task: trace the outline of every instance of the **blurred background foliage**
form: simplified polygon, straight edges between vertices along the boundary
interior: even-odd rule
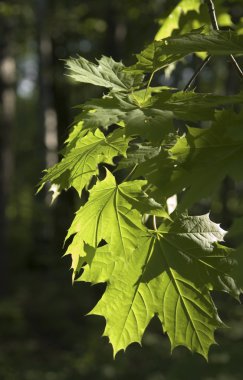
[[[35,197],[36,187],[43,169],[57,162],[60,148],[67,135],[68,129],[76,113],[74,106],[91,97],[100,96],[102,92],[94,87],[74,84],[65,74],[64,60],[70,56],[80,55],[92,60],[104,54],[128,64],[134,63],[133,53],[139,52],[158,32],[165,37],[169,34],[182,32],[209,22],[209,17],[204,5],[198,6],[199,1],[146,0],[85,0],[7,0],[0,3],[0,236],[0,380],[61,380],[98,379],[183,380],[198,379],[239,380],[243,378],[243,306],[224,295],[213,294],[221,316],[230,328],[217,332],[217,340],[220,345],[211,349],[209,365],[202,358],[189,352],[183,348],[177,348],[171,357],[168,338],[162,334],[158,320],[153,320],[143,340],[143,348],[132,344],[125,353],[118,353],[116,360],[112,360],[112,350],[105,337],[101,338],[105,322],[99,317],[84,317],[98,300],[103,291],[102,287],[93,287],[83,284],[71,285],[70,258],[61,258],[64,237],[78,203],[77,195],[73,192],[62,194],[54,205],[50,208],[50,196],[44,191]],[[208,212],[211,205],[213,219],[226,228],[230,226],[234,217],[243,215],[243,185],[226,178],[218,195],[213,199],[205,199],[191,211],[198,213]],[[205,69],[196,82],[197,90],[225,94],[236,93],[242,88],[242,84],[228,59],[216,58]],[[155,79],[156,83],[183,88],[200,62],[200,57],[194,56],[186,59],[176,67],[159,73]],[[221,27],[230,27],[243,34],[243,0],[215,1]],[[169,30],[163,19],[172,12],[174,30]],[[181,8],[182,3],[190,8],[193,3],[196,7],[184,15]]]

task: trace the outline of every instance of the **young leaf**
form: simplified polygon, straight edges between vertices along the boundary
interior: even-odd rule
[[[66,61],[66,65],[70,72],[69,76],[73,78],[76,81],[84,83],[89,83],[98,86],[104,87],[112,90],[118,92],[126,92],[131,91],[132,88],[136,87],[142,83],[143,76],[139,75],[132,75],[128,73],[124,72],[124,65],[120,62],[116,62],[111,58],[103,56],[98,62],[98,66],[82,57],[78,57],[77,59],[72,58]]]

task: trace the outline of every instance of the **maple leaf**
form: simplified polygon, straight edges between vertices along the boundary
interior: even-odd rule
[[[72,140],[72,145],[71,149],[66,149],[64,158],[57,164],[49,169],[48,169],[41,182],[40,189],[42,188],[45,183],[49,181],[52,183],[60,185],[60,189],[67,189],[72,186],[81,194],[83,188],[88,185],[93,175],[98,174],[98,164],[105,163],[113,165],[113,157],[120,155],[126,155],[129,139],[125,137],[121,130],[115,130],[112,134],[105,137],[101,131],[97,129],[94,133],[90,132],[82,138]]]
[[[168,65],[181,59],[187,55],[196,52],[206,52],[210,55],[220,55],[243,54],[243,36],[238,35],[234,32],[230,31],[217,31],[213,30],[208,33],[204,28],[200,28],[189,33],[175,37],[169,37],[159,41],[154,41],[139,54],[136,55],[137,59],[137,63],[134,65],[126,69],[127,72],[134,73],[143,73],[150,72],[152,73]]]
[[[169,216],[164,208],[144,193],[142,187],[146,185],[146,181],[130,181],[117,185],[114,177],[108,170],[105,180],[98,182],[90,191],[90,196],[88,201],[84,206],[79,209],[69,230],[66,239],[75,234],[72,243],[68,246],[66,254],[72,254],[72,267],[76,274],[86,259],[87,249],[91,252],[92,248],[97,249],[99,243],[103,240],[109,243],[109,248],[113,255],[116,253],[124,259],[128,257],[137,246],[141,235],[146,229],[142,222],[142,213],[148,213],[160,216],[169,219]]]
[[[230,276],[232,268],[231,250],[215,243],[223,239],[224,231],[209,219],[208,215],[197,217],[182,216],[174,222],[169,220],[161,225],[156,233],[143,234],[138,247],[126,261],[118,255],[114,257],[111,253],[109,245],[102,247],[95,255],[91,264],[84,267],[84,273],[78,280],[95,283],[108,282],[107,288],[103,296],[90,314],[94,314],[104,316],[107,322],[104,334],[108,336],[115,352],[125,348],[133,342],[140,342],[145,329],[153,316],[157,314],[163,326],[164,331],[168,334],[173,348],[181,344],[207,357],[209,346],[214,343],[214,329],[223,325],[218,316],[208,290],[214,289],[226,291],[237,297],[239,290]]]
[[[97,59],[98,65],[90,62],[83,57],[73,58],[66,61],[67,67],[70,73],[69,76],[73,78],[76,81],[84,83],[89,83],[98,86],[107,87],[105,88],[111,89],[117,92],[124,92],[131,91],[132,88],[136,87],[142,83],[143,76],[139,75],[132,75],[128,73],[124,72],[124,65],[120,62],[115,62],[112,58],[103,56],[99,61]]]
[[[168,87],[149,87],[156,71],[194,52],[213,55],[243,54],[243,37],[231,31],[209,31],[204,27],[189,33],[153,42],[137,56],[137,64],[127,68],[120,62],[116,62],[111,58],[103,57],[94,64],[81,57],[66,61],[71,77],[76,81],[107,88],[109,93],[98,99],[92,99],[80,106],[81,112],[76,118],[65,144],[60,162],[47,170],[40,184],[40,190],[46,182],[50,182],[54,200],[62,190],[74,187],[80,195],[85,187],[89,198],[78,211],[70,227],[65,241],[71,239],[65,254],[71,254],[72,281],[84,281],[94,283],[108,283],[101,299],[90,313],[103,316],[106,320],[105,335],[109,337],[115,354],[134,342],[141,343],[144,331],[152,318],[157,315],[170,340],[172,348],[183,345],[207,358],[210,346],[215,343],[214,336],[215,329],[223,326],[209,292],[214,290],[225,292],[238,299],[241,290],[235,282],[243,285],[242,272],[235,263],[242,264],[242,243],[235,252],[221,243],[226,232],[209,219],[209,215],[189,216],[183,211],[196,201],[215,192],[226,175],[230,175],[236,180],[242,180],[243,142],[242,111],[238,113],[225,109],[228,105],[242,104],[243,94],[228,96],[179,91]],[[200,1],[181,0],[171,13],[174,24],[169,24],[166,20],[159,33],[160,37],[170,34],[178,26],[182,11],[199,10]],[[181,137],[180,121],[211,121],[211,128],[184,128],[188,132]],[[176,210],[169,216],[166,205],[167,197],[181,193]],[[237,239],[243,225],[241,218],[233,226],[228,236]],[[98,167],[103,164],[113,165],[118,180],[106,169],[105,179]],[[119,183],[121,173],[116,171],[130,169],[123,183]],[[142,74],[151,73],[147,83]],[[154,231],[148,230],[152,220]]]
[[[77,234],[76,239],[80,239],[90,246],[96,248],[102,240],[109,242],[110,250],[117,252],[125,258],[135,249],[138,243],[140,234],[146,230],[141,221],[143,212],[153,212],[153,207],[157,213],[160,208],[162,213],[164,208],[156,203],[152,203],[144,194],[142,187],[146,185],[146,181],[137,181],[125,182],[117,185],[114,177],[108,170],[105,180],[99,182],[91,189],[89,200],[76,214],[76,216],[68,232],[67,238],[73,234]],[[67,252],[76,251],[76,240],[69,247]]]

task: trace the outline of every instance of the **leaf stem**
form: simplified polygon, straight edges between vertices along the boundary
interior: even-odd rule
[[[147,192],[152,186],[152,184],[148,184],[144,189],[144,193],[148,193]]]
[[[154,75],[155,71],[151,73],[148,83],[146,89],[144,97],[144,101],[145,101],[147,94],[149,88]]]
[[[136,169],[138,165],[139,164],[135,164],[131,171],[129,173],[123,180],[122,182],[124,182],[128,180],[129,177],[130,179],[130,177],[134,172]]]
[[[156,217],[154,214],[153,216],[153,225],[155,232],[157,229]]]

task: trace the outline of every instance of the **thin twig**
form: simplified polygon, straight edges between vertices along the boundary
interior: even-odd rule
[[[213,0],[204,0],[208,8],[211,21],[211,22],[213,29],[218,31],[219,29],[216,13],[215,6]],[[240,77],[243,78],[243,72],[240,67],[237,61],[233,55],[231,53],[230,58],[231,60]]]
[[[211,21],[211,22],[213,29],[218,30],[219,30],[219,28],[217,20],[215,8],[214,4],[212,0],[205,0],[205,2],[208,7],[210,17]]]
[[[155,232],[157,229],[156,217],[154,214],[153,216],[153,225]]]
[[[197,77],[200,73],[210,60],[211,58],[210,54],[209,56],[206,57],[206,58],[201,64],[195,72],[183,90],[184,92],[190,89],[193,83]]]
[[[217,19],[216,15],[215,6],[213,0],[204,0],[206,4],[208,7],[210,17],[212,26],[214,30],[219,30],[218,22]],[[206,58],[201,64],[191,78],[188,83],[183,90],[184,92],[190,89],[193,83],[199,74],[204,68],[210,60],[212,56],[207,56]],[[240,77],[243,78],[243,72],[240,67],[237,61],[233,55],[229,55],[232,62]]]
[[[239,64],[233,55],[230,55],[231,60],[234,65],[235,68],[239,75],[242,80],[243,77],[243,72],[239,65]]]

